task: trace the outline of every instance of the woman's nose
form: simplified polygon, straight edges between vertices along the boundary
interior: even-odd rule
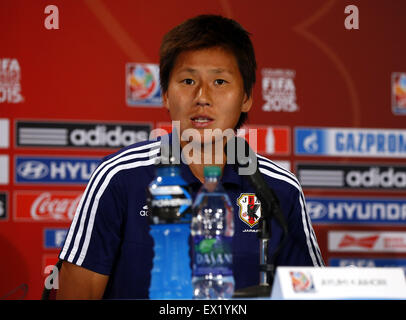
[[[201,84],[197,89],[196,96],[195,101],[196,99],[196,106],[203,106],[201,107],[207,106],[211,106],[212,104],[210,90],[209,86],[206,84]]]

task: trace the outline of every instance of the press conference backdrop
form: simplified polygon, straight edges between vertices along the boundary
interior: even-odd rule
[[[158,48],[165,32],[187,18],[204,13],[214,13],[237,19],[252,35],[258,61],[257,80],[253,95],[254,103],[246,128],[258,128],[257,151],[293,171],[301,182],[307,199],[307,207],[326,263],[331,266],[400,266],[406,269],[406,27],[406,2],[365,0],[259,1],[228,0],[188,1],[132,1],[86,0],[82,1],[2,0],[0,7],[0,299],[36,299],[40,297],[46,275],[45,266],[54,264],[87,181],[101,158],[128,144],[147,139],[152,129],[171,126],[168,113],[162,106],[158,75]],[[145,210],[133,214],[147,215]]]

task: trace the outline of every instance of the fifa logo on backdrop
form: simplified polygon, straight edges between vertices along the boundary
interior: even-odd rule
[[[406,115],[406,73],[397,72],[393,72],[395,73],[392,73],[392,110],[394,114],[399,115]]]
[[[20,84],[21,76],[21,69],[17,59],[1,58],[0,61],[0,103],[20,103],[24,101],[24,99],[21,93],[21,82]]]
[[[296,88],[294,83],[295,71],[293,70],[271,69],[262,69],[262,95],[265,102],[261,109],[268,112],[272,111],[277,112],[294,112],[299,110],[299,107],[296,102]]]
[[[126,101],[128,106],[155,106],[162,107],[162,96],[159,81],[159,66],[156,64],[132,63],[126,63]]]

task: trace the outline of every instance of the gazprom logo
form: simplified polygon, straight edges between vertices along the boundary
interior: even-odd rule
[[[295,128],[295,142],[296,140],[295,149],[295,154],[309,154],[321,155],[326,153],[325,132],[324,130],[315,128],[314,129],[300,128]]]
[[[368,157],[406,158],[406,130],[388,129],[370,129],[348,128],[295,128],[295,153],[299,155],[343,156]]]

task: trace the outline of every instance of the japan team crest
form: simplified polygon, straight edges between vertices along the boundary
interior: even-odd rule
[[[241,220],[252,228],[254,226],[258,223],[261,216],[261,205],[259,200],[254,193],[245,193],[240,195],[240,196],[237,200],[237,204],[239,207],[239,216]]]

